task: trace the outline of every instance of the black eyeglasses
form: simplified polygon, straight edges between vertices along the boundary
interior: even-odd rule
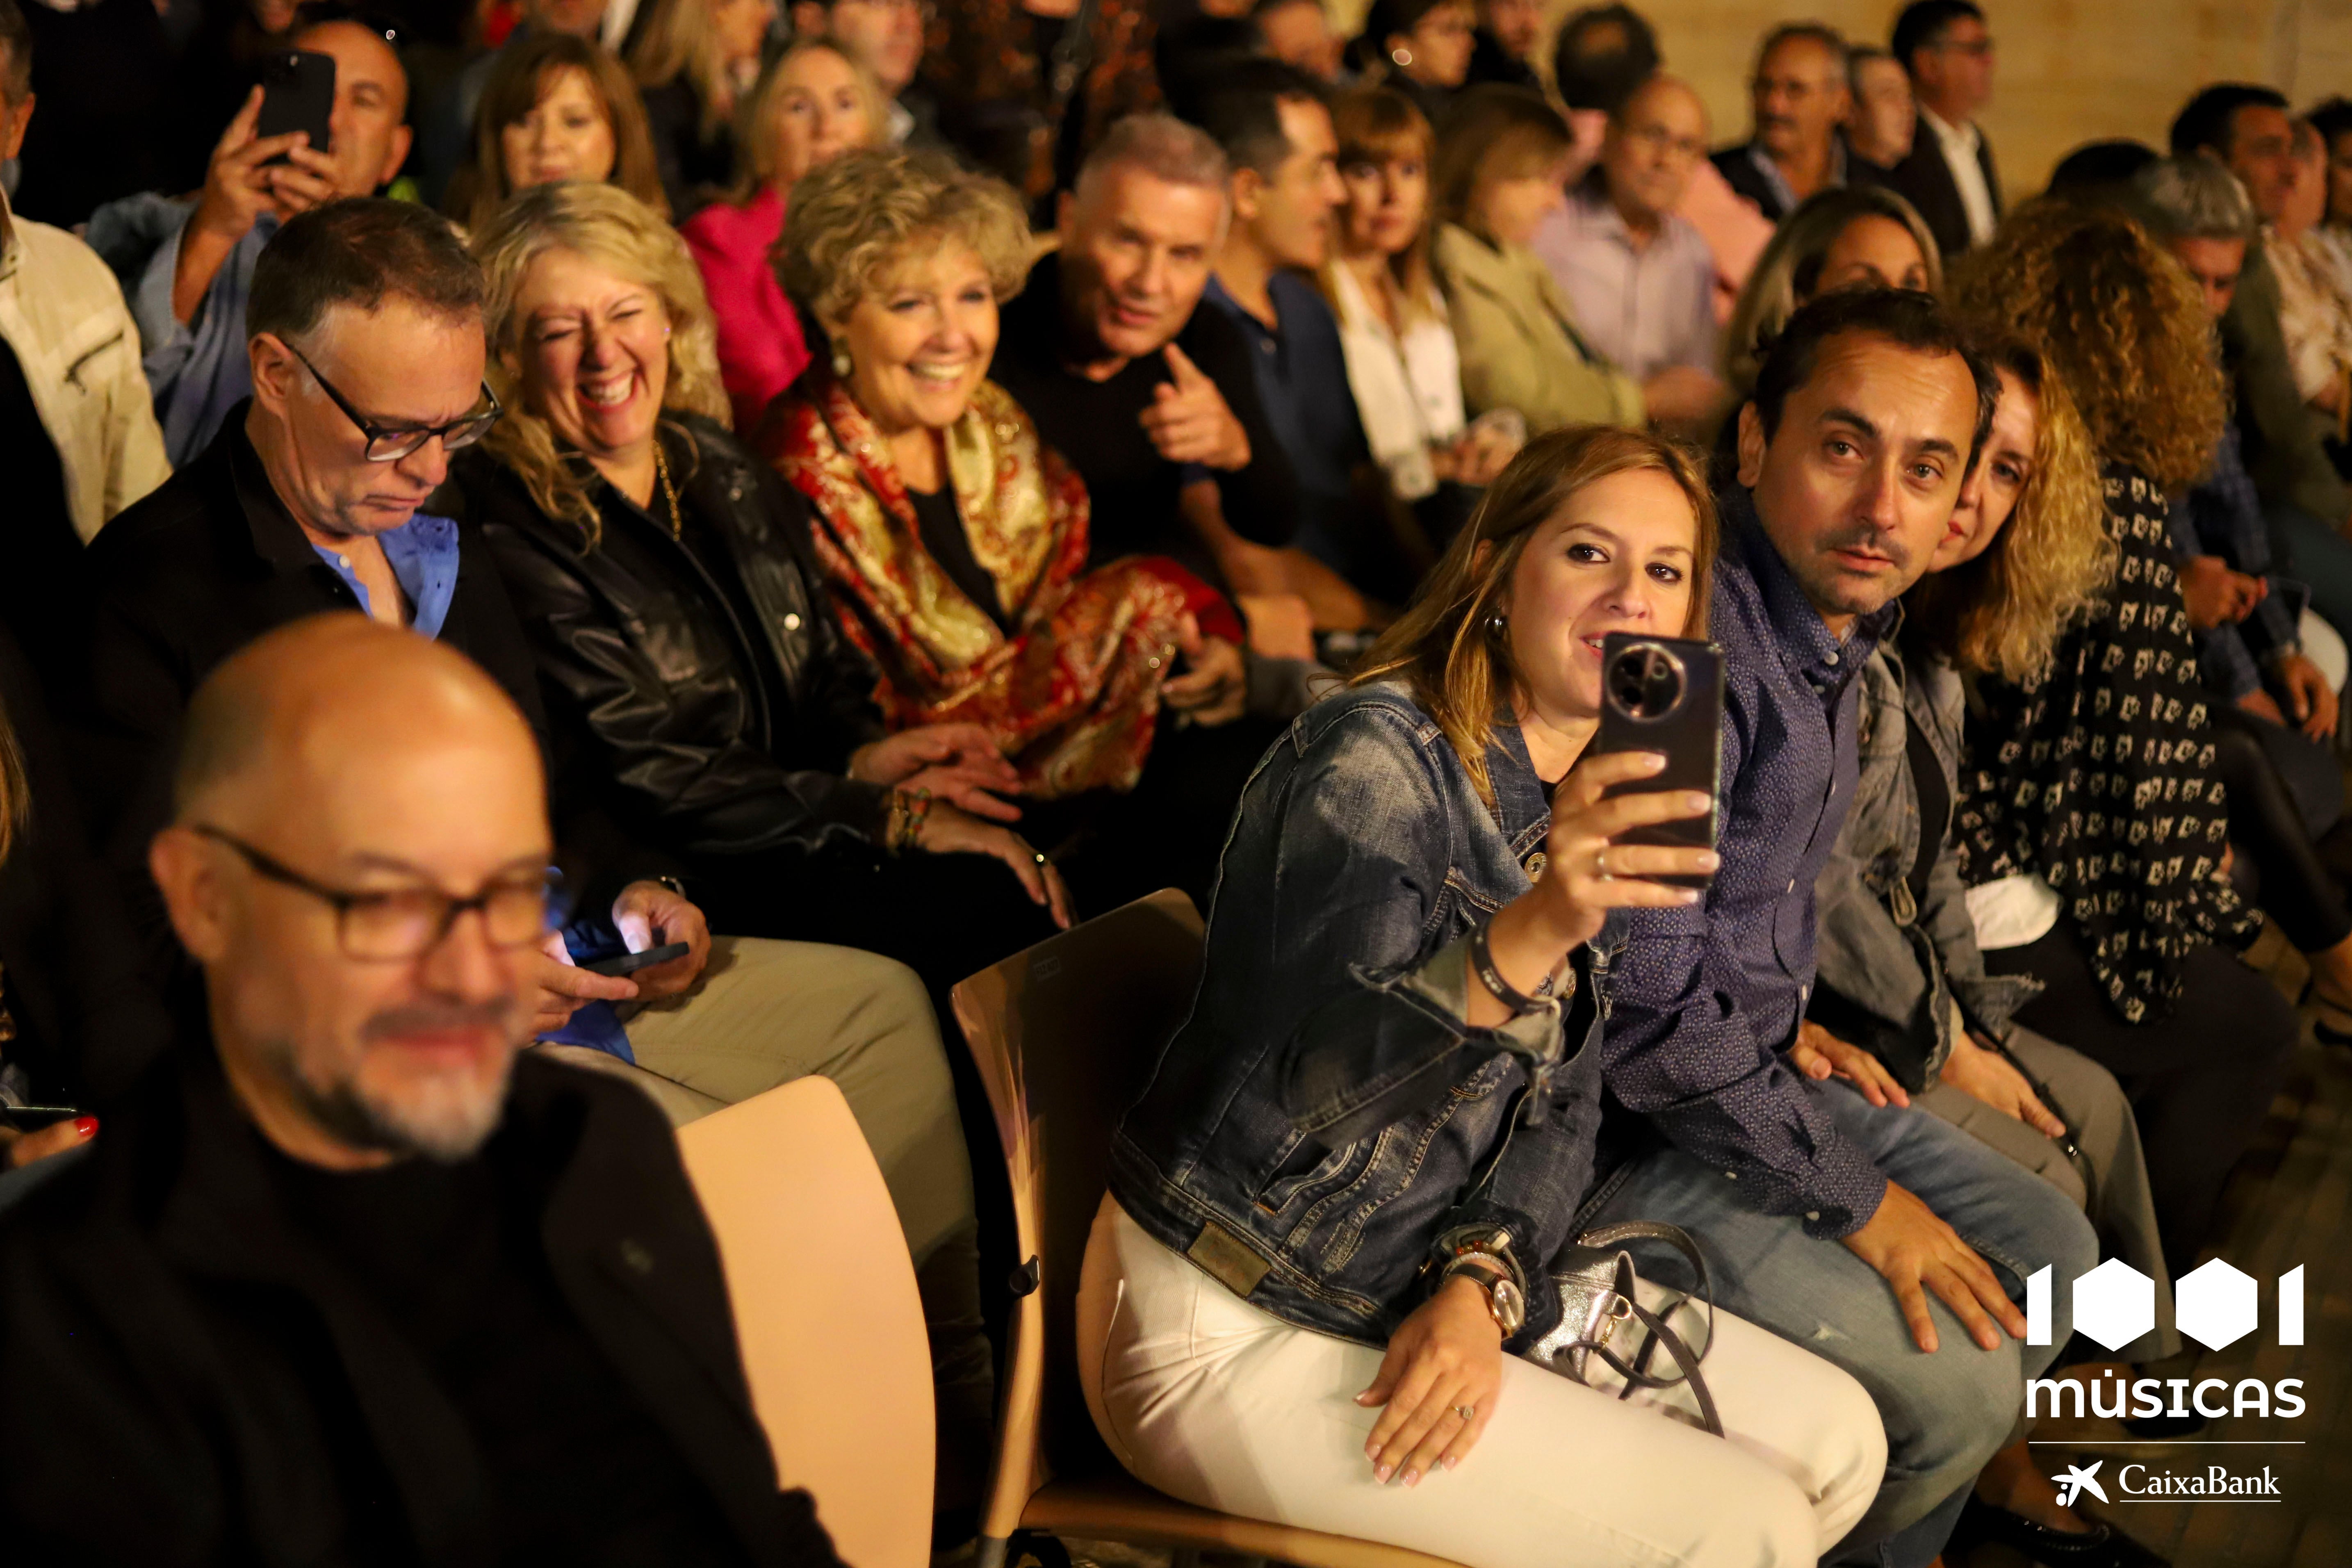
[[[299,350],[286,342],[287,349],[305,367],[333,403],[367,437],[366,459],[373,462],[394,462],[413,455],[435,437],[441,438],[445,451],[455,451],[480,440],[503,415],[496,394],[484,383],[481,395],[488,401],[488,408],[436,426],[400,428],[382,426],[361,414]]]
[[[490,945],[508,951],[535,945],[563,914],[562,877],[555,868],[496,878],[472,897],[457,898],[428,885],[362,891],[331,888],[310,879],[230,833],[208,825],[195,824],[191,830],[232,847],[257,875],[320,899],[336,910],[338,944],[345,957],[364,961],[404,961],[417,958],[441,944],[461,914],[478,910]]]

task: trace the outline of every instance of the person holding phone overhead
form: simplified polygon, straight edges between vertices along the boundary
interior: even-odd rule
[[[1444,1554],[1472,1568],[1519,1568],[1537,1561],[1810,1565],[1863,1514],[1885,1468],[1879,1423],[1857,1384],[1804,1349],[1718,1311],[1702,1372],[1728,1442],[1689,1425],[1684,1395],[1643,1390],[1623,1402],[1596,1358],[1589,1387],[1529,1355],[1561,1322],[1564,1308],[1545,1266],[1569,1238],[1592,1170],[1601,1092],[1599,1036],[1631,910],[1688,910],[1698,893],[1654,879],[1715,871],[1711,849],[1628,845],[1627,830],[1706,815],[1712,800],[1691,790],[1603,795],[1659,771],[1657,752],[1586,756],[1601,709],[1600,640],[1612,632],[1704,636],[1715,536],[1715,510],[1688,456],[1649,434],[1584,426],[1538,437],[1515,460],[1351,687],[1301,716],[1246,790],[1223,858],[1196,1005],[1115,1135],[1109,1187],[1085,1258],[1077,1310],[1081,1376],[1096,1425],[1121,1463],[1147,1483],[1198,1505]]]
[[[144,365],[169,458],[175,467],[190,461],[208,446],[232,408],[251,393],[244,316],[253,269],[262,248],[287,218],[333,199],[372,194],[394,180],[407,154],[411,132],[404,122],[409,85],[390,38],[357,18],[315,22],[292,35],[291,49],[332,61],[332,92],[324,146],[305,129],[262,135],[271,88],[256,87],[215,148],[200,195],[178,205],[186,214],[136,272],[129,300],[145,348]],[[299,84],[324,68],[306,64],[284,79]],[[152,205],[161,198],[137,196],[129,200]]]

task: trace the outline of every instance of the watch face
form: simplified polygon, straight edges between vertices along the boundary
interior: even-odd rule
[[[1494,1282],[1490,1296],[1494,1314],[1507,1334],[1516,1333],[1525,1321],[1525,1302],[1517,1286],[1507,1279],[1499,1279]]]

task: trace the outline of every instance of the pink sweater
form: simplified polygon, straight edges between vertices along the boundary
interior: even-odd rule
[[[747,437],[756,430],[770,401],[797,377],[811,357],[796,313],[779,285],[769,255],[783,228],[786,205],[772,186],[741,205],[715,203],[698,212],[679,229],[698,267],[717,323],[719,368],[732,406],[736,431]]]

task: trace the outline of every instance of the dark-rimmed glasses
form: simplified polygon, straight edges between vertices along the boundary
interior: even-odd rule
[[[486,939],[493,947],[510,950],[535,945],[562,916],[562,875],[551,868],[509,874],[494,879],[471,897],[458,898],[428,885],[355,891],[327,886],[289,867],[240,837],[210,825],[193,824],[190,830],[233,848],[258,876],[306,893],[330,905],[336,912],[338,945],[345,957],[363,961],[404,961],[417,958],[439,946],[461,915],[473,910],[481,914]]]
[[[457,450],[482,439],[504,412],[494,392],[484,382],[481,394],[488,400],[488,408],[436,426],[397,428],[381,426],[362,416],[299,349],[287,342],[286,347],[307,370],[330,398],[367,438],[366,459],[373,462],[393,462],[409,457],[436,437],[441,437],[445,452]]]

